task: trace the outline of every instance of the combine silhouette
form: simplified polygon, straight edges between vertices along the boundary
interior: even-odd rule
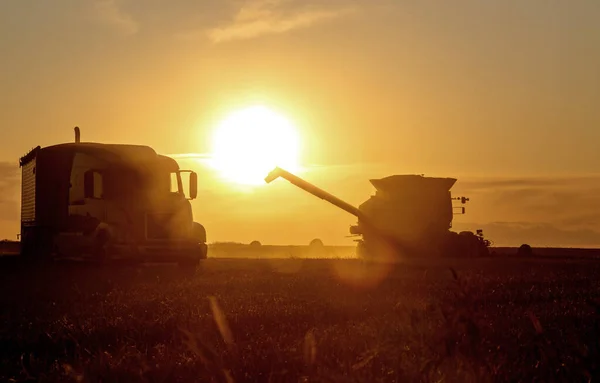
[[[470,200],[464,197],[452,198],[450,190],[457,180],[453,178],[426,177],[419,175],[395,175],[380,179],[369,180],[376,189],[376,193],[357,208],[293,174],[277,166],[265,179],[268,184],[280,176],[296,186],[342,209],[358,218],[358,223],[350,227],[350,233],[361,238],[357,240],[357,252],[360,257],[378,258],[405,256],[418,256],[427,255],[477,257],[489,255],[489,241],[484,239],[482,231],[473,232],[465,231],[458,233],[451,230],[453,217],[457,208],[463,215],[466,208],[453,206],[453,201],[458,201],[463,205]]]

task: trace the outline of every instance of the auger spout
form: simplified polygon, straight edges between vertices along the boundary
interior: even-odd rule
[[[410,253],[410,248],[406,244],[384,232],[375,226],[372,221],[367,215],[357,208],[325,191],[297,176],[281,168],[277,167],[265,177],[265,182],[270,183],[280,177],[285,179],[294,185],[317,197],[326,201],[358,218],[361,227],[372,236],[379,239],[381,243],[387,244],[388,248],[391,247],[394,252]]]
[[[296,186],[312,194],[317,197],[326,201],[355,216],[360,219],[367,219],[359,209],[306,181],[295,175],[281,168],[277,167],[269,173],[265,179],[265,183],[269,183],[280,177],[285,179]]]

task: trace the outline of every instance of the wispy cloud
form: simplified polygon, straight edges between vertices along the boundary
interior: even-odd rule
[[[600,184],[600,174],[589,174],[585,175],[561,176],[545,176],[533,177],[511,178],[468,178],[459,180],[459,183],[463,189],[474,190],[488,190],[497,189],[510,190],[557,187],[563,187],[572,188],[574,184],[581,185]]]
[[[178,153],[174,154],[168,154],[167,156],[172,158],[175,159],[211,159],[212,155],[208,153]]]
[[[118,0],[96,0],[94,4],[95,12],[102,22],[109,24],[127,34],[134,34],[138,32],[139,28],[139,23],[134,20],[132,16],[124,11],[121,7]]]
[[[255,0],[238,9],[231,21],[223,25],[208,30],[208,37],[215,43],[219,43],[237,40],[250,39],[269,34],[278,34],[302,28],[306,28],[315,24],[342,17],[356,12],[356,7],[350,6],[339,8],[319,8],[314,6],[294,9],[290,11],[287,5],[291,2],[283,0]]]
[[[564,176],[531,178],[469,179],[459,180],[452,193],[459,195],[463,193],[472,198],[467,213],[466,220],[479,223],[468,225],[471,230],[476,226],[483,228],[492,240],[501,245],[518,245],[522,243],[529,243],[533,245],[560,246],[600,246],[600,175],[586,175],[584,176]],[[462,217],[457,217],[455,228],[466,228]]]

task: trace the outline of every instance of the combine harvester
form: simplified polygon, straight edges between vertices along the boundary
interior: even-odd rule
[[[190,201],[197,196],[197,173],[180,169],[175,159],[157,154],[152,148],[145,146],[80,142],[80,129],[75,127],[75,143],[66,143],[42,148],[38,146],[20,159],[20,166],[22,170],[20,255],[27,261],[46,261],[57,257],[84,258],[102,261],[108,258],[124,258],[144,262],[174,262],[186,267],[195,267],[199,260],[207,258],[206,230],[202,225],[194,221]],[[189,196],[185,197],[181,173],[189,173]]]
[[[357,254],[360,258],[375,259],[395,259],[405,256],[481,257],[489,255],[490,242],[484,238],[481,229],[476,232],[465,231],[458,233],[451,230],[453,217],[457,208],[462,215],[466,212],[464,206],[453,206],[453,200],[463,205],[470,200],[464,197],[452,197],[450,190],[457,180],[453,178],[426,177],[418,175],[395,175],[380,179],[371,179],[371,183],[376,189],[376,193],[357,208],[281,168],[275,168],[264,180],[269,183],[280,177],[285,179],[296,186],[342,209],[358,218],[358,224],[350,227],[350,234],[361,237],[357,241]]]

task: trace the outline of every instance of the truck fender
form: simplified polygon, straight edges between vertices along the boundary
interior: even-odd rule
[[[206,243],[207,239],[206,228],[205,230],[204,226],[199,223],[195,222],[193,222],[192,229],[192,236],[194,240],[198,240],[200,244],[201,243]]]
[[[113,237],[114,239],[114,231],[112,227],[108,224],[104,222],[100,222],[94,231],[93,236],[94,239],[104,245],[108,243]]]

